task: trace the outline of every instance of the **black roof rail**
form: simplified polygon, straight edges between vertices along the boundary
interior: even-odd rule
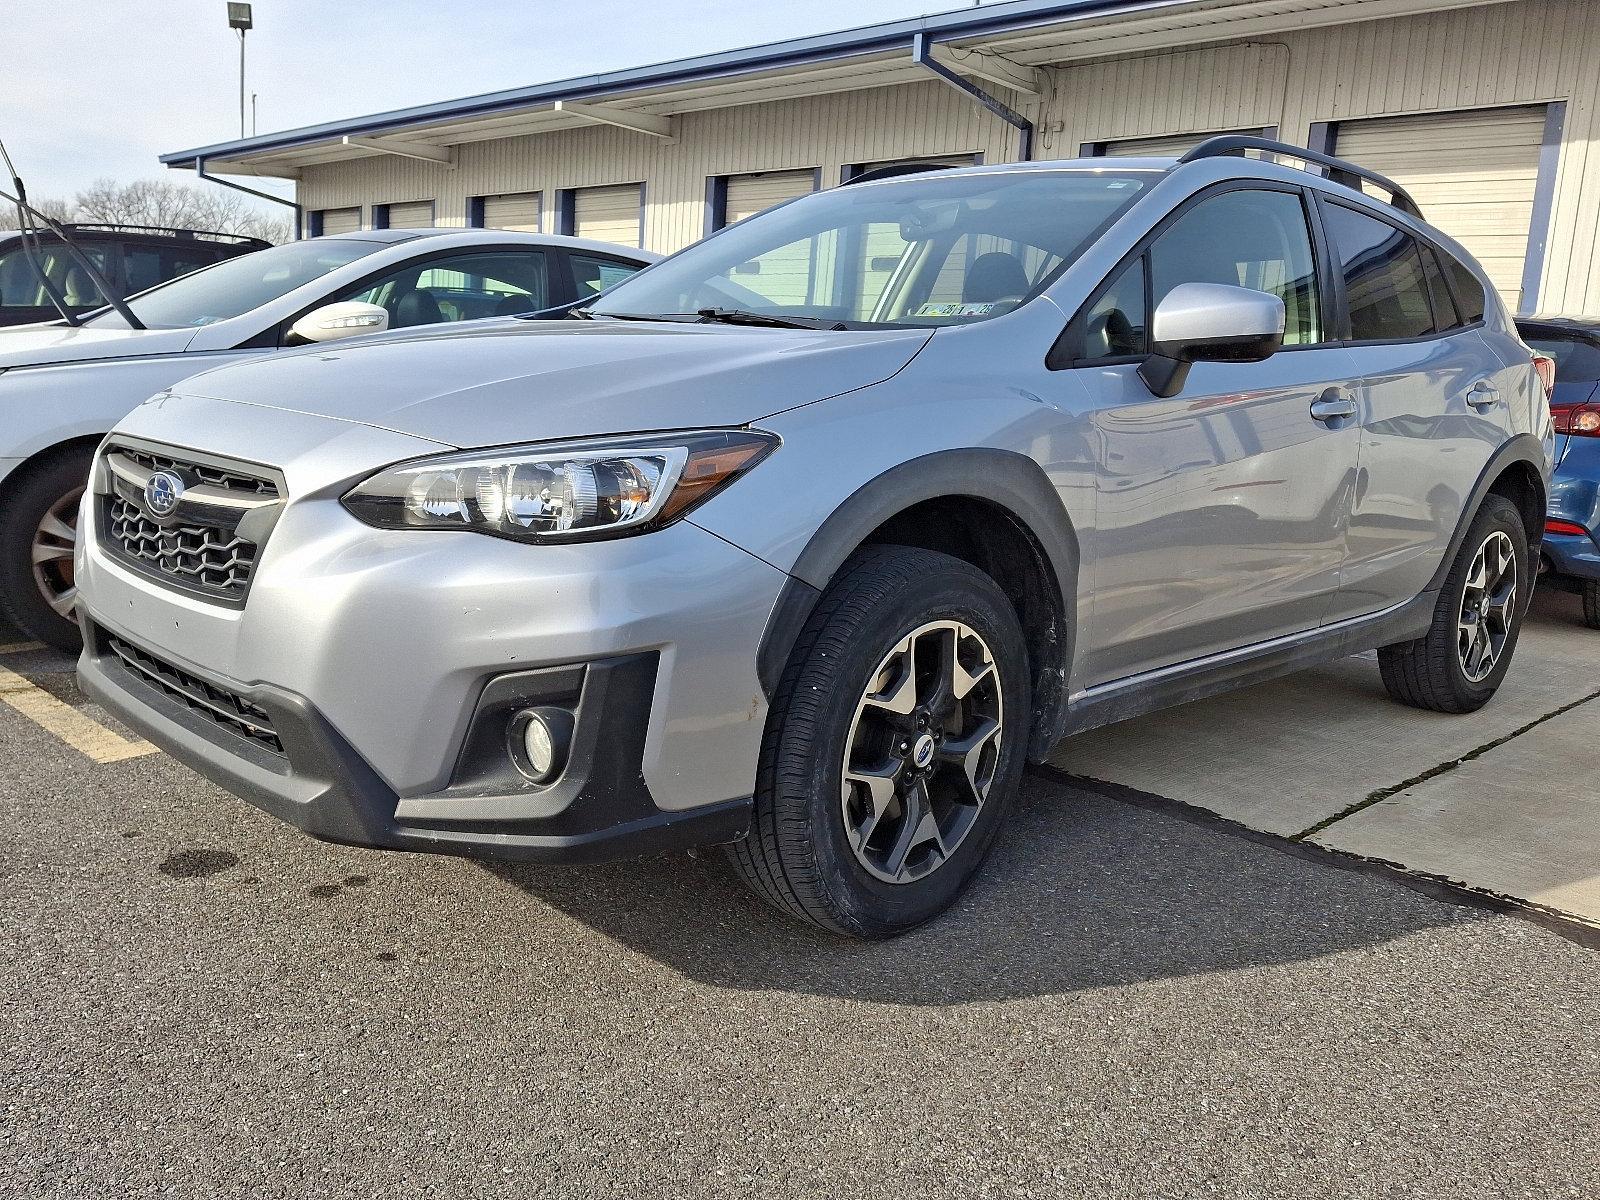
[[[263,239],[247,235],[200,229],[156,226],[119,222],[66,222],[62,226],[69,231],[118,233],[136,236],[181,240],[215,242],[225,244],[244,245],[255,244],[264,247],[270,244]]]
[[[846,186],[936,171],[940,171],[953,169],[952,165],[947,163],[935,163],[913,160],[906,160],[873,167],[852,176],[840,186]]]
[[[1415,200],[1405,188],[1391,179],[1346,160],[1301,147],[1253,135],[1222,135],[1207,139],[1188,151],[1179,159],[1180,163],[1225,156],[1242,156],[1246,151],[1253,150],[1293,159],[1327,168],[1330,180],[1360,191],[1363,179],[1390,193],[1392,206],[1419,220],[1425,219]]]

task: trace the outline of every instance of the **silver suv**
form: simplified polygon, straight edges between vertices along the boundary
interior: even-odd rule
[[[1377,646],[1385,685],[1401,703],[1460,714],[1485,704],[1506,674],[1533,582],[1552,447],[1547,392],[1484,274],[1387,180],[1286,146],[1230,137],[1173,160],[1036,162],[879,179],[806,197],[738,224],[615,287],[579,322],[400,335],[210,370],[152,398],[108,436],[97,458],[79,545],[84,686],[114,712],[209,778],[313,835],[344,843],[494,857],[578,861],[726,842],[734,867],[762,897],[798,917],[853,936],[890,936],[940,913],[972,877],[1005,821],[1023,769],[1070,733]],[[1328,175],[1243,156],[1249,148],[1328,167]]]

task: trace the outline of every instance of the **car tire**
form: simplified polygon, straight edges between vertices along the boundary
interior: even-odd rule
[[[86,486],[94,454],[93,447],[67,447],[21,469],[17,476],[10,480],[0,510],[0,609],[22,632],[53,647],[75,653],[81,646],[80,633],[70,607],[74,597],[71,550],[76,538],[77,502]],[[34,562],[36,546],[43,552],[64,551],[64,556]]]
[[[1502,496],[1489,495],[1476,516],[1441,589],[1429,631],[1422,638],[1381,648],[1378,655],[1383,682],[1392,698],[1409,706],[1452,715],[1478,711],[1495,693],[1509,668],[1528,602],[1531,577],[1526,529],[1516,506]]]
[[[829,931],[860,938],[884,938],[907,931],[940,914],[954,902],[984,860],[1012,802],[1022,774],[1031,708],[1027,650],[1014,608],[994,581],[973,566],[941,553],[896,546],[866,548],[843,567],[804,626],[776,689],[764,734],[750,834],[727,849],[732,864],[752,890],[782,911]]]
[[[1582,586],[1582,592],[1583,614],[1586,625],[1592,629],[1600,630],[1600,580],[1585,580]]]

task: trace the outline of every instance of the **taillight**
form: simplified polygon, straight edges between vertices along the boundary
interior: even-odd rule
[[[1555,432],[1579,436],[1595,437],[1600,436],[1600,405],[1590,404],[1579,404],[1566,406],[1552,407],[1551,411]]]
[[[1556,364],[1554,359],[1548,356],[1535,353],[1532,357],[1532,363],[1548,400],[1554,392],[1556,380]]]
[[[1545,534],[1567,535],[1588,536],[1588,530],[1583,526],[1573,522],[1555,519],[1546,519]]]

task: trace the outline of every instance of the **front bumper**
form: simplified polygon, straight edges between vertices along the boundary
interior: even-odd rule
[[[81,613],[90,626],[81,667],[85,687],[151,739],[228,789],[319,837],[364,844],[531,858],[586,858],[737,836],[754,782],[767,703],[756,665],[761,638],[788,575],[685,520],[649,535],[593,543],[529,546],[467,532],[384,531],[359,523],[338,501],[352,483],[350,464],[394,462],[430,449],[412,438],[359,427],[278,411],[269,426],[251,425],[247,408],[234,435],[222,421],[210,423],[208,452],[244,463],[253,438],[287,481],[287,501],[272,527],[241,605],[218,604],[132,569],[101,545],[94,503],[81,509],[77,572]],[[510,689],[556,686],[584,715],[567,773],[543,788],[494,771],[463,774],[484,704]],[[257,707],[281,727],[283,762],[259,762],[261,747],[199,727],[107,651],[110,637]],[[586,736],[596,751],[582,763],[576,747]],[[507,766],[501,729],[499,768]]]
[[[314,837],[345,844],[516,860],[597,861],[737,840],[748,829],[749,799],[737,799],[684,812],[663,812],[656,807],[638,769],[657,670],[656,655],[642,654],[577,666],[511,673],[492,680],[482,692],[449,785],[435,800],[457,806],[458,819],[408,819],[400,816],[401,799],[307,699],[282,688],[202,676],[155,656],[85,618],[79,678],[88,693],[160,747],[233,793]],[[529,705],[567,705],[575,714],[574,735],[565,768],[550,787],[531,790],[496,754],[508,712]],[[253,728],[253,737],[238,732],[243,723]]]

